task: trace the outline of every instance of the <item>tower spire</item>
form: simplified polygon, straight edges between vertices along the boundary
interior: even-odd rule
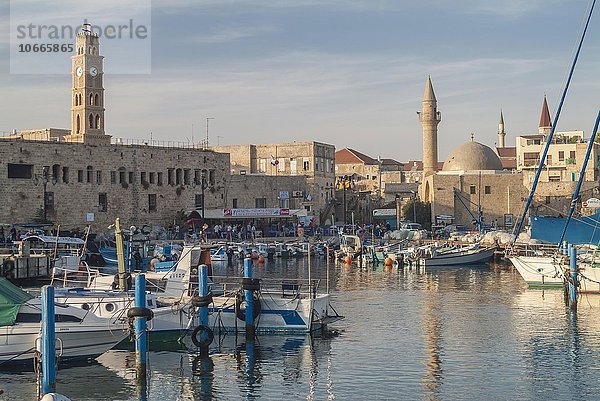
[[[500,119],[498,129],[498,147],[501,148],[505,147],[505,134],[506,136],[504,124],[503,113],[502,109],[501,108]]]
[[[441,114],[437,109],[437,101],[434,92],[431,78],[429,75],[426,82],[422,105],[422,111],[418,112],[420,121],[422,126],[423,138],[423,178],[433,174],[437,171],[438,154],[437,143],[437,127],[441,119]]]
[[[541,134],[549,134],[551,130],[552,125],[549,111],[547,101],[546,95],[544,95],[544,98],[541,112],[539,125],[538,132]]]

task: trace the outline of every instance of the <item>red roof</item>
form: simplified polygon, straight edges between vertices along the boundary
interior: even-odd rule
[[[501,161],[502,167],[504,169],[511,170],[516,169],[517,165],[516,158],[516,147],[497,147],[496,150],[499,157]]]
[[[542,107],[539,125],[539,127],[550,127],[552,126],[551,122],[550,113],[549,113],[547,101],[546,96],[544,96],[544,99]]]
[[[353,149],[345,148],[335,152],[335,164],[352,164],[361,163],[370,165],[377,164],[377,160],[370,157],[364,154]]]

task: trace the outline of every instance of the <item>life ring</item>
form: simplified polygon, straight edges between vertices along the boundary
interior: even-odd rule
[[[2,265],[2,276],[7,278],[10,279],[14,279],[15,277],[14,271],[15,269],[15,263],[13,260],[9,259],[5,259]]]
[[[201,348],[206,348],[211,344],[214,339],[214,334],[212,330],[208,326],[200,325],[195,328],[192,333],[191,338],[194,345]]]
[[[246,302],[243,295],[241,292],[236,295],[236,299],[235,310],[237,318],[245,322],[246,316],[246,312],[245,307],[242,311],[241,304]],[[260,315],[262,307],[259,297],[255,294],[253,294],[253,313],[252,313],[254,320]]]
[[[136,317],[144,318],[148,321],[152,319],[154,316],[154,314],[152,310],[144,307],[132,307],[127,310],[127,316],[129,319],[138,318]]]
[[[191,300],[191,302],[192,306],[197,307],[205,307],[209,305],[213,302],[213,299],[212,292],[210,292],[205,296],[194,296]]]

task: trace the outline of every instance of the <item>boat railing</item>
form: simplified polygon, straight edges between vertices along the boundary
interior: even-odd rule
[[[90,287],[94,279],[102,275],[103,275],[98,269],[90,267],[85,261],[81,261],[79,265],[79,269],[76,271],[68,268],[55,265],[52,271],[51,281],[51,285],[57,286],[57,284],[62,285],[62,287]]]
[[[319,288],[321,279],[313,279],[309,281],[306,279],[284,279],[260,278],[260,287],[262,292],[279,293],[284,297],[293,297],[304,298],[315,297]],[[221,276],[212,276],[212,292],[221,292],[224,294],[230,294],[240,290],[243,277]]]
[[[559,250],[557,244],[550,244],[546,243],[542,244],[520,243],[516,243],[511,247],[507,248],[507,254],[510,256],[548,256],[552,255],[557,254]]]

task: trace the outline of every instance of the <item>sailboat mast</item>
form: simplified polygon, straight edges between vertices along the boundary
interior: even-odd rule
[[[543,167],[559,118],[561,111],[574,71],[580,52],[589,24],[592,15],[596,0],[593,0],[577,49],[569,73],[567,81],[564,88],[550,132],[546,141],[544,149],[532,186],[530,193],[528,197],[519,222],[514,232],[515,236],[512,243],[514,244],[522,227],[533,198]]]

